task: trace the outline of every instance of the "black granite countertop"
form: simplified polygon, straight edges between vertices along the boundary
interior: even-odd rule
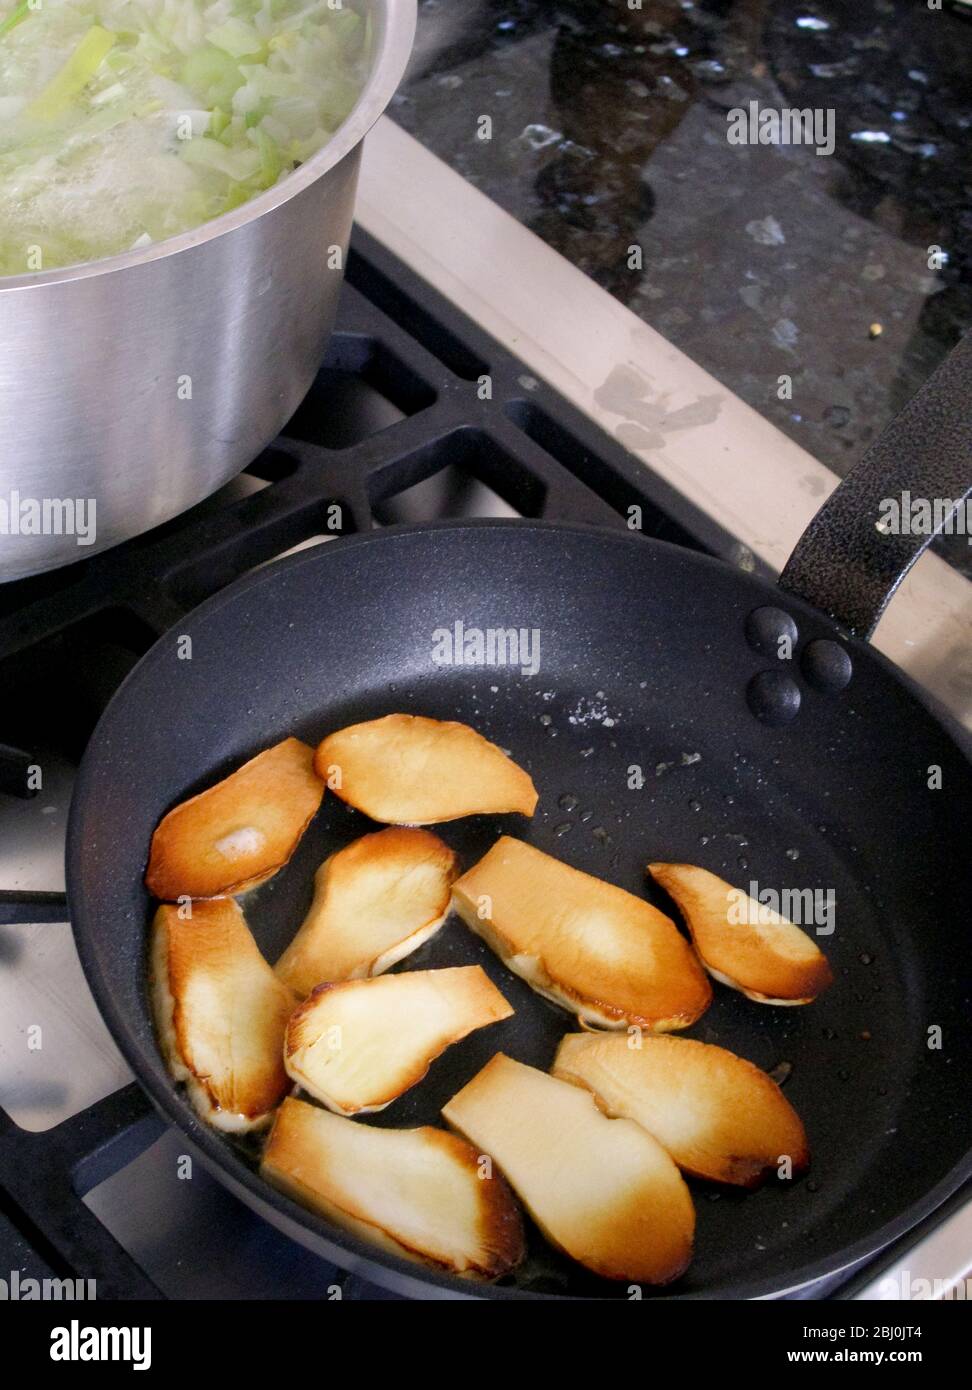
[[[843,475],[972,321],[972,0],[935,9],[917,0],[627,0],[421,0],[416,59],[390,113],[399,123],[825,464]],[[833,154],[821,157],[808,145],[734,145],[727,143],[727,112],[755,101],[762,107],[833,110]],[[959,535],[945,542],[949,557],[972,576],[972,547]],[[629,269],[629,246],[643,246],[643,269]],[[778,398],[779,376],[792,377],[792,400]],[[476,136],[481,114],[492,118],[492,139]]]

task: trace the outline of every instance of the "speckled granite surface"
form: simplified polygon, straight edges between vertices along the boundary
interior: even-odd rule
[[[507,0],[421,0],[416,60],[391,112],[398,122],[836,472],[844,473],[972,321],[972,2],[931,9],[917,0],[641,0]],[[726,112],[755,100],[764,107],[834,110],[834,152],[825,158],[809,146],[728,145]],[[972,577],[972,549],[963,536],[946,541],[948,556]],[[629,246],[643,247],[643,269],[629,269]],[[792,400],[778,398],[778,377],[792,377]],[[491,117],[492,139],[477,138],[478,119]],[[932,246],[946,253],[929,266]]]

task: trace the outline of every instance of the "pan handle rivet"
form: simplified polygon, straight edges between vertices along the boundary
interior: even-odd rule
[[[809,643],[802,654],[801,667],[807,681],[817,689],[826,693],[837,693],[847,686],[851,678],[853,668],[850,656],[842,646],[830,639],[815,639]]]
[[[795,680],[784,672],[776,670],[764,670],[752,677],[747,688],[747,700],[750,710],[760,721],[769,725],[778,726],[789,723],[798,713],[801,701],[801,692]]]
[[[792,651],[797,641],[798,633],[797,624],[788,612],[773,606],[761,606],[750,612],[745,623],[746,640],[752,649],[765,656],[779,658],[784,650]],[[789,639],[786,647],[780,645],[783,638]]]

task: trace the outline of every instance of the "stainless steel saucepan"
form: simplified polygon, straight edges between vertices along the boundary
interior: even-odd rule
[[[0,581],[11,580],[76,561],[161,523],[203,499],[247,466],[287,421],[313,381],[333,325],[345,259],[364,135],[386,108],[405,69],[414,36],[417,0],[353,0],[355,7],[372,16],[372,69],[356,106],[329,144],[278,185],[219,219],[164,242],[107,259],[48,272],[0,279]]]

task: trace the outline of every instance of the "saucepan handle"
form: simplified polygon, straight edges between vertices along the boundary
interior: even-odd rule
[[[780,587],[812,604],[855,635],[869,638],[892,595],[920,554],[972,491],[972,335],[965,336],[824,503],[799,540],[779,579]]]

